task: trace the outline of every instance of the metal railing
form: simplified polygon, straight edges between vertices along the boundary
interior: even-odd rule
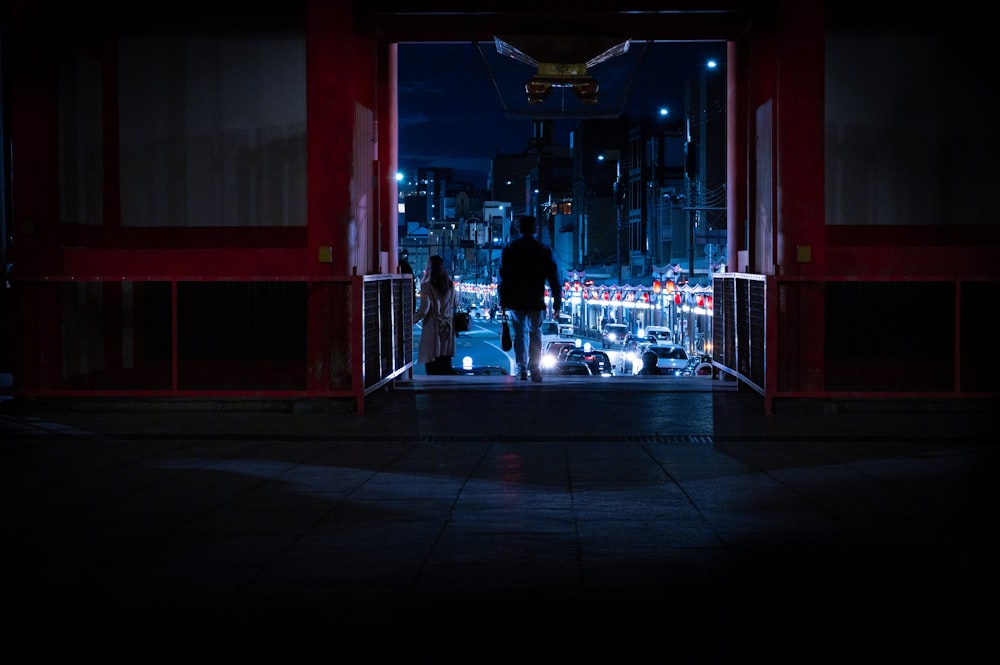
[[[71,276],[34,276],[14,283],[12,303],[15,342],[21,357],[14,359],[14,383],[5,393],[18,397],[279,398],[350,398],[356,401],[356,413],[364,414],[364,397],[411,369],[413,362],[413,328],[414,294],[411,275],[327,276],[224,276],[76,275]]]
[[[988,306],[1000,285],[995,279],[929,276],[898,278],[883,276],[801,278],[725,273],[714,276],[713,365],[764,396],[766,412],[771,414],[776,400],[916,400],[995,399],[998,395],[995,378],[1000,367],[992,342],[993,326]]]

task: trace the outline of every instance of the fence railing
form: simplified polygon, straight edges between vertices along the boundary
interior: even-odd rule
[[[30,277],[13,285],[14,347],[24,351],[14,361],[14,384],[4,393],[24,397],[277,398],[353,398],[358,414],[363,414],[365,397],[412,368],[414,295],[412,275],[326,276],[76,276]]]
[[[714,276],[713,364],[765,398],[765,410],[771,414],[776,400],[853,400],[892,399],[944,400],[998,397],[996,379],[1000,364],[994,351],[990,306],[1000,284],[994,279],[929,276],[898,278],[887,276],[800,278],[727,273]]]

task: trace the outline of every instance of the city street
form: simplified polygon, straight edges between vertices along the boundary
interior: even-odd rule
[[[456,341],[456,351],[453,361],[454,367],[496,367],[504,369],[508,374],[513,374],[516,369],[513,351],[505,352],[500,347],[500,322],[484,318],[472,318],[470,330],[458,334]],[[615,376],[619,376],[621,348],[602,348],[600,339],[577,338],[569,336],[555,337],[547,335],[545,339],[581,339],[583,343],[590,342],[594,349],[604,351],[610,359],[615,370]],[[422,326],[418,325],[414,330],[414,354],[419,347]],[[422,375],[426,374],[423,364],[416,363],[415,354],[413,371],[414,375]]]

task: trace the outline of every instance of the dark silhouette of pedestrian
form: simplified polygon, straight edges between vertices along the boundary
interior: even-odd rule
[[[540,367],[542,339],[541,326],[546,311],[545,288],[548,282],[552,296],[553,317],[561,310],[562,288],[557,261],[551,248],[536,238],[537,222],[535,216],[525,215],[518,219],[520,237],[512,241],[502,250],[500,259],[498,289],[501,308],[508,311],[513,333],[513,347],[517,369],[517,375],[520,380],[527,380],[529,370],[532,381],[540,382],[542,378]]]

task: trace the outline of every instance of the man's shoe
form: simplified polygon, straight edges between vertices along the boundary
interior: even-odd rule
[[[531,373],[531,380],[534,382],[542,382],[543,378],[541,373],[537,370],[533,370]]]
[[[528,377],[527,374],[526,370],[521,370],[519,374],[519,380],[526,381]]]

